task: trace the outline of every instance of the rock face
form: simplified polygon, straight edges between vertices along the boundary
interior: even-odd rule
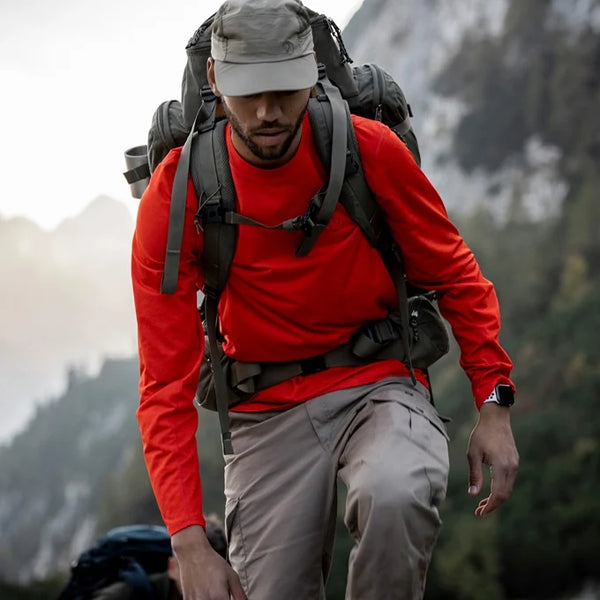
[[[573,3],[558,0],[540,7],[533,3],[521,4],[504,0],[481,2],[474,0],[408,0],[402,3],[391,0],[366,1],[347,26],[343,37],[355,63],[377,62],[392,74],[402,87],[414,113],[413,125],[421,146],[423,168],[452,213],[471,212],[483,206],[490,208],[498,219],[505,219],[516,194],[523,205],[523,216],[534,221],[558,213],[569,190],[568,183],[558,169],[565,150],[522,122],[523,115],[516,114],[528,99],[524,97],[528,74],[538,71],[544,52],[534,47],[549,43],[548,37],[555,33],[573,39],[591,32],[596,35],[600,29],[600,9],[597,2],[583,0]],[[495,99],[500,109],[482,114],[482,103],[490,108]],[[465,142],[456,146],[459,135]],[[507,144],[508,139],[516,141],[510,148]],[[485,79],[487,89],[479,89]],[[482,76],[487,67],[488,79]],[[491,149],[499,149],[494,156]]]

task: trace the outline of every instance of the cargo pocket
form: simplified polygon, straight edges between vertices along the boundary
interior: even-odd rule
[[[423,469],[429,484],[430,494],[430,502],[432,506],[439,507],[445,498],[447,489],[449,469],[448,443],[449,439],[445,426],[433,407],[415,406],[407,402],[406,407],[410,412],[411,418],[410,427],[412,442],[420,451]]]

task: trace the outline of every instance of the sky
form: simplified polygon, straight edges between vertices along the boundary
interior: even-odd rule
[[[0,156],[0,218],[26,216],[48,231],[64,219],[78,214],[97,196],[105,194],[124,202],[134,215],[139,201],[132,198],[124,176],[124,150],[145,143],[154,109],[165,99],[180,99],[181,79],[186,60],[185,46],[197,27],[219,7],[220,0],[21,0],[17,2],[0,1],[0,113],[1,131]],[[330,16],[342,29],[363,0],[313,0],[306,5]]]

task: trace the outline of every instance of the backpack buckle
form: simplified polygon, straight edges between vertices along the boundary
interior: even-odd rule
[[[202,213],[203,220],[205,225],[212,223],[220,223],[223,221],[218,203],[212,203],[204,205]]]
[[[300,366],[302,375],[309,375],[324,371],[327,367],[324,356],[322,355],[317,356],[311,357],[300,361]]]
[[[210,298],[213,299],[218,299],[219,297],[219,292],[216,288],[205,283],[202,288],[202,292],[205,296]]]
[[[292,225],[293,229],[297,231],[301,231],[307,236],[311,235],[316,224],[308,213],[297,217],[293,220]]]
[[[216,190],[212,194],[208,195],[203,191],[204,200],[200,200],[198,210],[196,214],[197,216],[201,216],[204,225],[214,223],[223,223],[224,221],[222,202],[222,198],[220,193],[222,185],[221,187],[220,183]]]
[[[399,334],[395,325],[391,319],[387,318],[365,324],[363,332],[367,337],[378,344],[385,345],[399,338]]]
[[[217,97],[213,92],[209,85],[206,85],[201,87],[201,97],[203,101],[208,102],[212,102],[217,100]]]

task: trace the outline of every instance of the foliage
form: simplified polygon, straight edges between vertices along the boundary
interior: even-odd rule
[[[522,461],[514,494],[498,513],[481,523],[468,515],[463,465],[470,420],[460,409],[454,412],[454,439],[451,446],[452,470],[445,509],[446,521],[430,574],[428,598],[557,598],[580,591],[585,581],[599,581],[600,520],[597,499],[600,495],[600,420],[597,416],[600,402],[600,349],[595,336],[600,327],[600,297],[597,150],[599,125],[598,103],[600,38],[586,30],[578,39],[559,29],[547,30],[534,27],[548,18],[549,2],[511,2],[504,37],[498,40],[468,41],[453,65],[452,76],[438,82],[442,90],[461,92],[473,107],[456,132],[458,155],[465,167],[495,169],[520,150],[533,132],[559,147],[565,159],[560,166],[570,188],[561,216],[531,223],[513,214],[503,226],[483,210],[461,221],[460,228],[498,292],[504,317],[503,340],[514,359],[519,402],[513,411],[513,426]],[[451,408],[458,408],[458,379],[442,391]]]

